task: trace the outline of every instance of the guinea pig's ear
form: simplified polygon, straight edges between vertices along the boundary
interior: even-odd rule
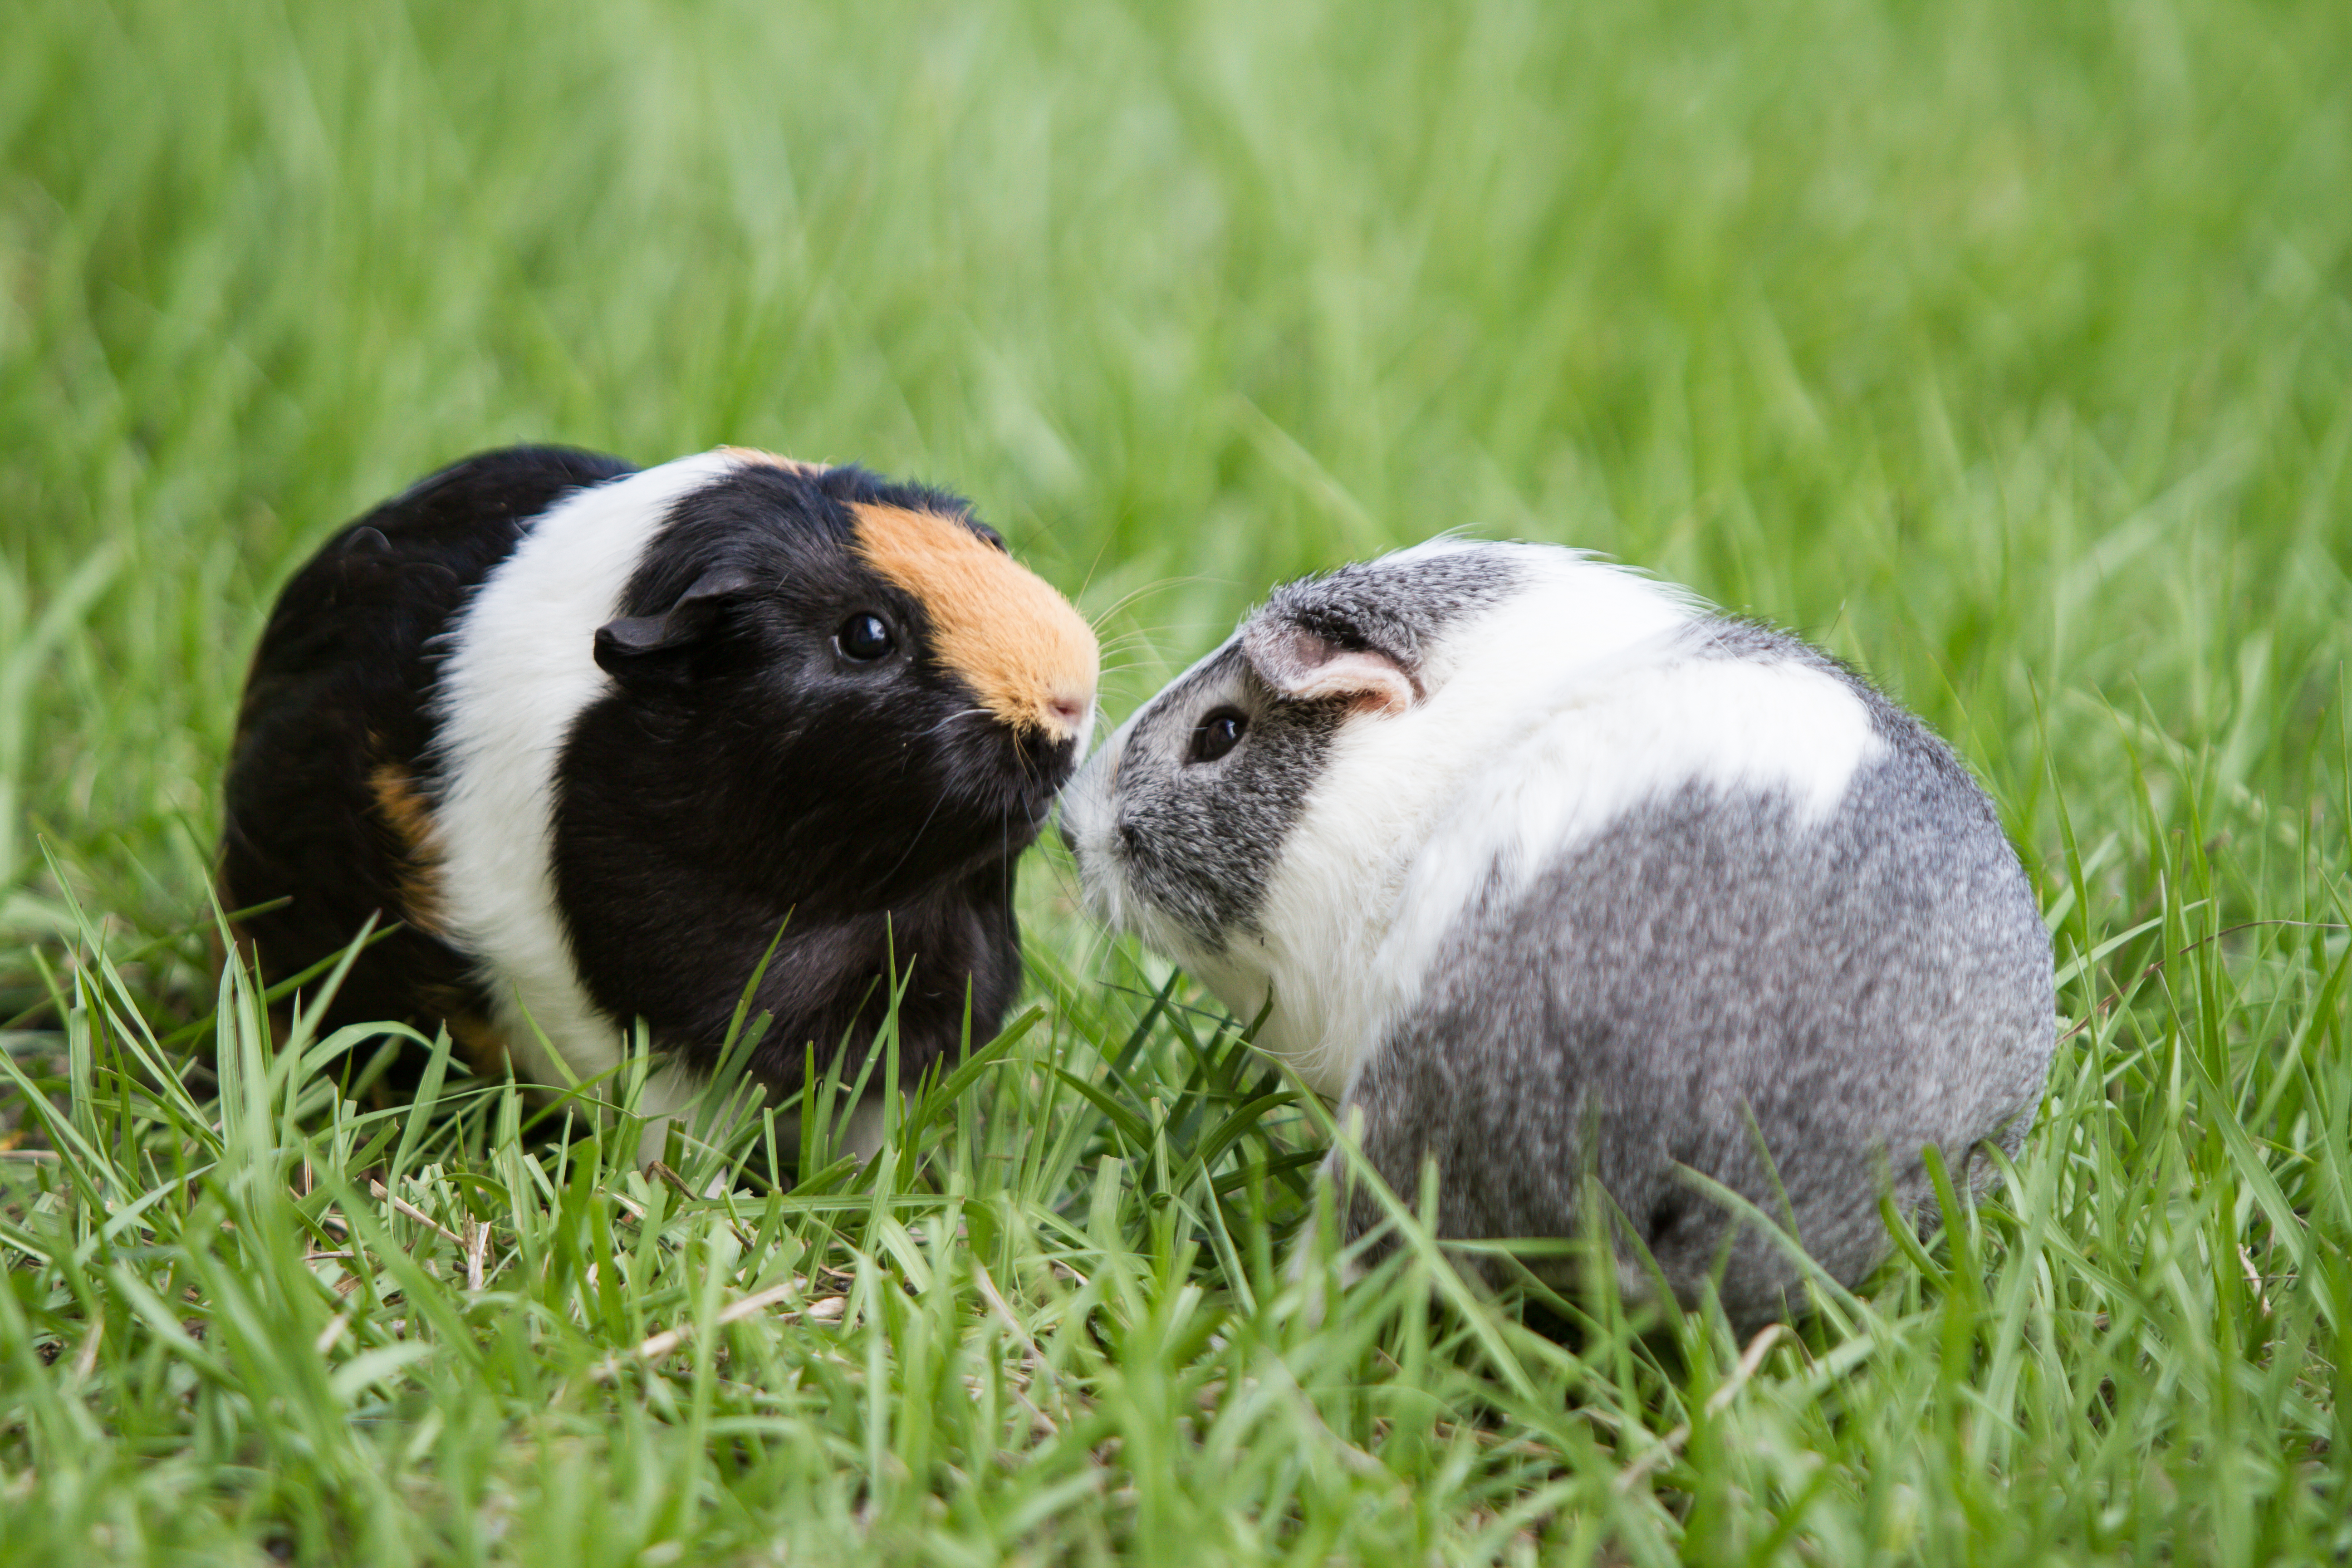
[[[664,615],[617,618],[599,628],[594,638],[594,658],[601,668],[626,688],[644,689],[676,686],[685,679],[692,662],[685,656],[708,639],[726,606],[751,592],[755,585],[748,575],[727,568],[705,573]]]
[[[1242,634],[1242,652],[1264,680],[1282,696],[1296,700],[1346,698],[1357,706],[1391,713],[1402,713],[1419,695],[1412,678],[1398,658],[1378,648],[1346,647],[1279,615],[1261,615]]]

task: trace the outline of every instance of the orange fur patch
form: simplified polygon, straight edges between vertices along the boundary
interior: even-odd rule
[[[878,573],[922,602],[932,624],[937,657],[968,681],[990,710],[1016,731],[1040,730],[1057,741],[1076,737],[1095,698],[1098,656],[1094,632],[1059,593],[952,517],[887,506],[854,504],[860,553]]]
[[[428,934],[438,935],[443,910],[440,883],[441,854],[434,820],[409,772],[395,763],[383,763],[370,774],[370,783],[378,810],[403,847],[403,864],[397,886],[405,922]]]
[[[830,465],[808,463],[790,458],[761,449],[730,446],[719,447],[719,452],[744,464],[773,467],[799,475],[815,475],[826,471]]]

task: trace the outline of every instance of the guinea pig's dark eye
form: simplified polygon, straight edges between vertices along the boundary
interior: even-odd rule
[[[871,613],[859,613],[846,620],[835,634],[835,643],[845,658],[856,662],[872,662],[892,652],[895,642],[890,627],[880,616]]]
[[[1223,709],[1211,713],[1193,730],[1188,761],[1192,763],[1204,763],[1217,760],[1232,751],[1247,730],[1247,716],[1235,710]]]

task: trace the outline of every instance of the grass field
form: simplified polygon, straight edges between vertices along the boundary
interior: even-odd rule
[[[0,1016],[11,1016],[0,1205],[0,1563],[1747,1563],[2306,1562],[2352,1553],[2352,732],[2343,714],[2352,614],[2352,12],[2333,0],[1560,5],[767,5],[16,0],[0,68]],[[1866,669],[1948,732],[1998,797],[2055,931],[2067,1026],[2040,1127],[2008,1187],[1792,1334],[1743,1344],[1700,1315],[1644,1331],[1597,1298],[1554,1340],[1416,1245],[1318,1319],[1281,1270],[1321,1133],[1178,975],[1089,930],[1056,849],[1025,872],[1034,1010],[871,1166],[712,1201],[707,1153],[672,1184],[454,1071],[429,1117],[345,1100],[325,1049],[270,1054],[247,988],[214,977],[205,870],[242,665],[277,586],[331,526],[455,455],[524,437],[604,447],[645,462],[731,440],[929,478],[963,491],[1103,627],[1113,718],[1216,638],[1273,580],[1450,528],[1584,543],[1805,632]]]

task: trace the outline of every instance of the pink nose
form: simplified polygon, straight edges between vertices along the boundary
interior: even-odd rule
[[[1066,697],[1055,697],[1047,702],[1048,711],[1060,727],[1074,733],[1077,731],[1086,711],[1084,701]]]

